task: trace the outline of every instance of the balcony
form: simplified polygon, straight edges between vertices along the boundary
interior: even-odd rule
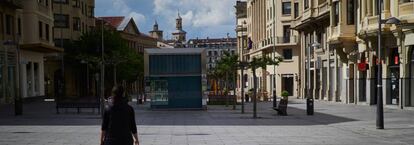
[[[328,2],[324,1],[326,2],[320,4],[318,7],[318,16],[322,15],[328,12],[329,12],[329,7]]]
[[[399,7],[399,9],[398,9],[400,17],[402,16],[409,15],[413,15],[414,13],[414,0],[400,0]]]
[[[250,51],[250,49],[243,49],[242,52],[243,55],[247,55]]]
[[[14,9],[18,9],[22,8],[23,4],[22,6],[22,0],[0,0],[0,4]]]
[[[289,36],[291,37],[283,36],[278,36],[276,40],[276,45],[296,45],[298,42],[298,37],[296,36]]]

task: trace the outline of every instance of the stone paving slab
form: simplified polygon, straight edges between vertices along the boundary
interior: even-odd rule
[[[231,110],[231,107],[217,106],[209,106],[208,111],[150,111],[147,106],[134,106],[136,114],[141,145],[285,145],[289,144],[296,145],[370,145],[414,145],[414,111],[391,109],[385,109],[385,130],[375,130],[375,107],[369,106],[348,105],[323,102],[315,102],[315,116],[306,116],[305,105],[302,100],[293,100],[289,106],[288,110],[289,116],[278,116],[271,108],[272,103],[264,102],[259,103],[259,119],[252,119],[251,104],[246,104],[247,114],[241,114],[239,110]],[[99,144],[100,126],[100,115],[89,113],[75,114],[70,112],[58,115],[54,112],[53,103],[38,102],[25,105],[25,116],[15,117],[4,106],[0,108],[0,145],[94,145]]]

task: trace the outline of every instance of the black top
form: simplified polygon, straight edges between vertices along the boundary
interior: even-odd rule
[[[131,135],[137,133],[137,129],[135,120],[135,116],[134,109],[126,103],[117,103],[119,104],[115,104],[105,111],[101,129],[106,132],[105,136],[105,140],[109,140],[112,142],[131,142],[132,144],[133,139]]]

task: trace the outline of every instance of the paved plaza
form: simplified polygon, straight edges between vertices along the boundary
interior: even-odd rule
[[[289,116],[277,116],[275,111],[271,110],[272,102],[259,102],[259,119],[252,119],[251,103],[246,105],[247,114],[240,114],[240,106],[235,110],[231,110],[231,106],[209,106],[207,111],[159,110],[149,110],[147,105],[134,106],[138,124],[138,129],[141,145],[279,145],[310,145],[328,145],[332,144],[355,145],[368,145],[372,144],[379,145],[414,145],[414,111],[385,108],[385,130],[375,130],[375,106],[348,105],[324,102],[315,102],[315,116],[307,116],[304,101],[291,99],[288,110]],[[10,106],[0,106],[0,145],[95,145],[99,144],[100,126],[100,116],[88,109],[82,110],[82,114],[76,114],[76,110],[62,110],[62,114],[56,114],[53,102],[39,102],[25,103],[24,116],[14,117]]]

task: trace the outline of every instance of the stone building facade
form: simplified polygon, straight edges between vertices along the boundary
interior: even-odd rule
[[[269,65],[264,69],[260,68],[256,70],[258,76],[257,81],[260,100],[269,100],[273,94],[279,96],[282,91],[288,91],[291,96],[299,96],[299,91],[300,75],[299,71],[300,57],[299,58],[300,52],[299,41],[296,31],[292,31],[292,14],[291,3],[290,1],[268,0],[249,0],[246,2],[247,12],[246,17],[247,39],[251,40],[252,44],[251,48],[245,47],[243,49],[239,47],[239,53],[242,54],[244,61],[251,61],[252,58],[257,57],[271,57],[269,58],[281,57],[285,59],[277,66]],[[245,77],[247,88],[253,88],[253,77],[252,70],[247,70]],[[243,33],[244,22],[243,17],[239,17],[242,21],[238,21],[237,32],[239,37],[243,38]],[[249,42],[240,38],[238,46],[242,46],[241,42]],[[236,4],[236,11],[238,6]],[[237,10],[241,13],[243,11]]]
[[[53,32],[53,40],[56,47],[60,47],[66,50],[74,49],[73,43],[79,40],[81,35],[90,31],[95,27],[95,0],[52,0],[51,4],[52,8],[52,14],[54,23]],[[61,56],[65,53],[52,53],[46,57],[45,79],[47,83],[46,86],[47,92],[46,97],[73,96],[79,97],[83,95],[88,95],[84,81],[86,78],[86,63],[81,66],[72,66],[69,64],[65,65],[65,59]],[[73,69],[73,67],[83,68],[81,70]],[[77,63],[81,65],[81,61]],[[90,78],[94,78],[91,74]]]
[[[317,100],[323,100],[336,102],[369,105],[375,105],[377,101],[377,76],[377,63],[382,62],[383,101],[387,107],[404,108],[412,108],[414,104],[413,97],[414,72],[413,57],[414,1],[410,0],[382,0],[381,4],[376,0],[285,0],[270,1],[247,0],[247,37],[253,41],[252,49],[243,49],[238,51],[248,60],[253,57],[259,57],[267,54],[269,42],[268,37],[274,30],[277,37],[284,30],[272,29],[275,23],[277,28],[283,28],[284,23],[290,22],[291,35],[297,37],[298,50],[298,89],[297,96],[301,98],[311,97]],[[382,22],[392,19],[397,19],[400,24],[381,24],[382,35],[381,48],[383,58],[377,59],[378,40],[378,14],[382,16]],[[263,78],[267,74],[273,74],[269,71],[257,70],[262,74],[258,81],[259,87],[268,88],[265,83],[267,78]],[[289,18],[284,19],[283,14],[288,14],[286,5],[291,9]],[[274,39],[276,44],[279,38],[270,39],[270,45]],[[276,19],[272,21],[272,14],[276,14]],[[380,13],[377,12],[377,6],[381,6]],[[282,8],[280,12],[277,8]],[[238,27],[242,26],[238,22]]]
[[[51,54],[56,53],[63,52],[63,49],[54,46],[53,35],[54,22],[52,4],[52,0],[44,0],[40,1],[36,0],[9,0],[9,1],[0,1],[0,28],[1,50],[2,57],[1,62],[1,92],[0,103],[10,102],[10,99],[18,95],[24,98],[46,96],[47,82],[45,76],[46,65],[45,58]],[[17,68],[19,68],[19,73],[17,73]]]
[[[227,52],[231,54],[236,54],[236,47],[237,43],[236,38],[232,38],[229,37],[225,38],[218,38],[194,39],[190,39],[188,42],[188,47],[191,48],[202,48],[206,49],[206,67],[208,71],[212,70],[216,65],[217,63],[225,54]]]

